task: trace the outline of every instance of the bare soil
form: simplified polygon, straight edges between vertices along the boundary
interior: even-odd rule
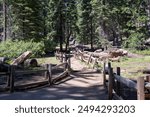
[[[108,94],[107,96],[107,91],[103,86],[103,81],[101,73],[98,73],[96,70],[90,69],[84,64],[74,58],[71,58],[71,68],[77,72],[72,72],[70,76],[66,78],[61,82],[60,82],[57,84],[50,87],[46,87],[33,89],[29,91],[9,93],[1,93],[0,95],[0,99],[4,99],[7,100],[11,99],[22,100],[36,100],[34,99],[43,100],[51,100],[55,99],[56,100],[64,100],[68,99],[75,100],[107,100]]]

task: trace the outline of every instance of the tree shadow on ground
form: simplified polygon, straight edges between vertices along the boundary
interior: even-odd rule
[[[59,83],[52,86],[35,89],[30,90],[21,92],[7,93],[1,93],[0,96],[0,100],[69,100],[67,99],[72,100],[106,100],[108,96],[107,95],[107,90],[103,87],[102,83],[99,82],[99,78],[97,81],[92,82],[93,79],[88,77],[86,77],[82,74],[75,73],[76,74],[72,74],[74,75],[70,77],[65,79],[64,81],[60,82]],[[76,83],[80,83],[80,85],[78,84]],[[89,75],[93,73],[89,72],[91,73]],[[92,76],[94,75],[90,75]],[[88,75],[88,72],[87,73]]]
[[[10,93],[0,94],[0,99],[3,100],[68,100],[66,99],[73,100],[105,100],[107,97],[107,93],[105,89],[103,89],[103,86],[98,86],[99,85],[95,86],[91,86],[87,88],[88,87],[79,87],[71,86],[67,87],[61,86],[48,87],[41,89],[29,91],[20,92]]]

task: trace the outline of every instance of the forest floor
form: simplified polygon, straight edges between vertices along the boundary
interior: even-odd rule
[[[105,89],[103,85],[103,81],[102,74],[97,72],[96,70],[90,69],[84,64],[72,57],[71,60],[71,68],[76,72],[72,72],[72,74],[68,77],[66,81],[50,87],[45,87],[37,89],[33,89],[29,91],[9,93],[1,93],[0,95],[0,99],[9,100],[9,99],[18,100],[67,100],[65,99],[74,100],[106,100],[108,96],[107,94],[107,90]]]

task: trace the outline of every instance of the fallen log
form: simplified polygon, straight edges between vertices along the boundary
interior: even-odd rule
[[[150,69],[147,69],[143,70],[138,70],[144,74],[150,74]]]
[[[110,61],[115,62],[120,62],[120,56],[119,56],[115,58],[109,58]]]
[[[11,63],[11,65],[17,65],[21,64],[31,56],[32,52],[31,51],[27,51],[22,54]]]
[[[111,57],[111,58],[115,58],[119,56],[124,56],[128,54],[128,51],[121,49],[117,49],[119,50],[114,50],[109,52],[109,53]]]
[[[28,60],[24,61],[24,65],[30,67],[37,67],[38,65],[38,63],[36,59],[26,59]]]

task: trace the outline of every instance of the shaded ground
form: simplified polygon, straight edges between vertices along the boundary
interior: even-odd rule
[[[101,74],[96,72],[95,70],[89,69],[83,64],[73,58],[71,60],[72,64],[71,66],[73,69],[78,71],[79,72],[74,72],[70,77],[66,78],[66,81],[64,81],[59,84],[49,87],[41,88],[29,91],[21,92],[7,93],[3,94],[5,93],[0,94],[0,99],[4,99],[23,100],[29,100],[27,99],[34,100],[65,100],[69,99],[74,100],[102,100],[107,99],[107,92],[102,85],[102,79]]]

